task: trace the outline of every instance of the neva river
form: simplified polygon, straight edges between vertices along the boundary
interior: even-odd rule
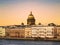
[[[46,41],[26,41],[14,40],[0,40],[0,45],[60,45],[60,42],[56,42]]]

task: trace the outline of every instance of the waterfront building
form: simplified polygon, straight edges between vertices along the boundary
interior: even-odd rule
[[[31,28],[32,32],[32,37],[39,37],[39,27],[35,25],[36,26],[32,26]]]
[[[45,31],[43,26],[36,25],[38,26],[34,25],[36,26],[32,26],[32,37],[38,37],[45,38],[45,34],[44,33]]]
[[[12,27],[10,28],[6,28],[6,38],[24,38],[25,36],[25,32],[24,27]]]
[[[27,21],[27,25],[35,25],[35,19],[32,13],[33,12],[31,12],[28,17]]]
[[[25,36],[26,38],[30,38],[32,33],[31,26],[26,26],[25,31]]]
[[[36,37],[45,38],[54,38],[55,36],[55,32],[56,34],[55,29],[55,27],[53,26],[32,26],[32,37]]]
[[[60,39],[60,25],[58,26],[57,27],[57,38]]]
[[[57,32],[55,31],[57,31],[56,28],[57,27],[51,26],[47,26],[46,29],[46,37],[49,38],[56,38],[56,36]]]
[[[0,32],[1,37],[3,34],[5,34],[6,38],[38,38],[39,37],[39,38],[45,38],[46,39],[46,38],[56,38],[57,37],[57,38],[60,38],[60,26],[56,26],[54,23],[49,23],[48,25],[45,26],[45,25],[42,25],[41,23],[38,23],[38,25],[35,24],[35,19],[31,11],[31,12],[28,17],[28,19],[27,19],[27,25],[24,25],[24,23],[21,23],[21,25],[10,25],[10,26],[7,26],[5,27],[5,30],[3,28],[0,28],[1,31]],[[4,31],[5,31],[5,32]],[[4,33],[3,33],[4,32]],[[58,35],[58,36],[57,36]]]
[[[5,28],[1,27],[0,28],[0,37],[5,37]]]

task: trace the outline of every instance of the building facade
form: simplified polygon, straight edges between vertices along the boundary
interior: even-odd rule
[[[56,33],[57,30],[56,27],[52,26],[47,26],[46,29],[46,37],[49,38],[56,38],[57,31]]]
[[[25,30],[25,38],[30,38],[32,34],[32,31],[30,26],[28,27],[26,27]]]
[[[60,39],[60,26],[57,26],[57,38]]]
[[[24,28],[20,27],[17,27],[13,28],[6,28],[6,38],[24,38],[25,36],[25,32]]]
[[[51,26],[52,27],[48,26],[32,26],[32,37],[36,37],[45,38],[54,38],[55,37],[55,33],[58,33],[56,32],[55,31],[55,27]]]
[[[1,27],[0,28],[0,37],[5,37],[5,28]]]

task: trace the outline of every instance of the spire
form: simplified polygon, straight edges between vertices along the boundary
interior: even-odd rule
[[[32,13],[32,11],[31,11],[28,17],[28,19],[34,19],[34,17]]]
[[[33,15],[31,10],[30,15]]]
[[[29,13],[32,14],[32,11]]]

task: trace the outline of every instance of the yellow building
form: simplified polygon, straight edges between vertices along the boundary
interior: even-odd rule
[[[25,37],[28,38],[26,37],[30,38],[32,33],[31,27],[26,27],[25,30]]]
[[[0,28],[0,37],[4,37],[5,35],[5,28],[1,27]]]
[[[23,27],[13,27],[15,28],[11,27],[13,28],[6,28],[6,38],[24,38],[25,36],[25,31]]]

